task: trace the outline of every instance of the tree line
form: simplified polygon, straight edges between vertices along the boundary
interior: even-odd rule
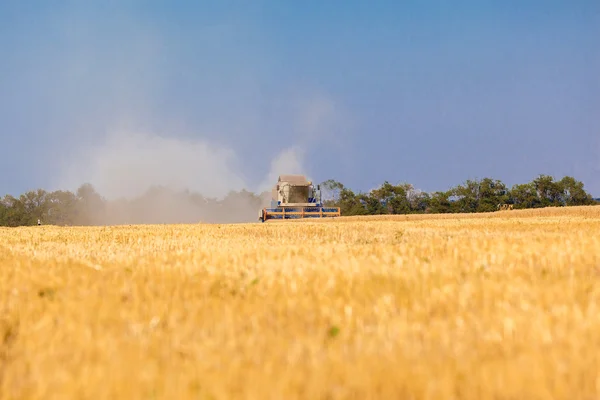
[[[260,196],[244,190],[236,192],[232,191],[224,198],[220,200],[205,197],[199,194],[188,191],[176,191],[160,186],[151,187],[142,195],[132,199],[123,198],[112,200],[108,200],[101,196],[91,184],[85,183],[74,192],[61,190],[51,192],[41,189],[26,192],[18,197],[7,195],[0,199],[0,226],[29,226],[39,224],[67,226],[114,225],[129,224],[193,223],[204,222],[222,223],[255,221],[258,210],[266,204],[266,193]]]
[[[132,199],[107,200],[98,193],[92,185],[84,184],[74,192],[62,190],[50,192],[40,189],[29,191],[17,197],[6,195],[0,199],[0,226],[16,227],[43,224],[66,226],[77,225],[108,225],[154,223],[194,223],[201,222],[214,223],[251,222],[258,220],[258,209],[269,206],[271,193],[265,192],[258,195],[245,190],[231,192],[222,199],[206,198],[200,194],[187,191],[178,192],[162,187],[153,187],[139,197]],[[379,187],[367,193],[355,192],[338,181],[328,180],[320,184],[325,205],[340,207],[342,215],[409,214],[422,213],[467,213],[496,211],[501,204],[509,204],[517,209],[563,206],[593,205],[598,203],[584,188],[583,183],[568,175],[559,180],[547,175],[540,175],[531,182],[507,187],[502,181],[489,178],[470,180],[448,190],[429,193],[417,190],[410,183],[392,184],[386,181]]]
[[[595,205],[599,202],[585,191],[583,183],[570,176],[566,176],[557,181],[552,176],[540,175],[529,183],[517,184],[509,188],[500,180],[489,178],[471,179],[446,191],[438,191],[431,193],[416,190],[413,185],[407,183],[394,185],[386,181],[378,188],[366,193],[355,193],[341,183],[333,180],[326,181],[321,186],[328,194],[327,205],[340,207],[342,215],[408,214],[423,213],[468,213],[496,211],[503,204],[511,205],[513,209],[537,208],[555,206],[570,206]]]

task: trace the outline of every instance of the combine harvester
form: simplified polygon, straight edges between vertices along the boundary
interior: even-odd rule
[[[259,220],[262,222],[272,219],[294,219],[313,218],[334,217],[341,216],[340,207],[323,207],[321,200],[321,194],[319,186],[315,189],[311,182],[306,179],[304,175],[281,175],[272,190],[271,208],[264,208],[259,211]]]

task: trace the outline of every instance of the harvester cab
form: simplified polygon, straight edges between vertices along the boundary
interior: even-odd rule
[[[281,175],[272,190],[271,207],[263,209],[259,211],[259,220],[263,222],[270,219],[288,219],[311,218],[336,217],[341,215],[339,207],[324,207],[321,200],[321,191],[319,186],[316,187],[302,175]]]

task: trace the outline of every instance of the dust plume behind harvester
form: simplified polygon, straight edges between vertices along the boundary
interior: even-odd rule
[[[339,207],[325,207],[322,203],[320,186],[316,187],[302,175],[280,175],[277,184],[272,188],[271,208],[264,208],[259,211],[259,220],[262,222],[272,219],[292,219],[313,218],[336,217],[341,215]]]

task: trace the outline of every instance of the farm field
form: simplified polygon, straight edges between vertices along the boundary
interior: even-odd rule
[[[220,225],[207,224],[100,227],[54,227],[0,228],[0,398],[5,399],[439,399],[592,399],[600,397],[600,207],[569,207],[484,214],[347,217],[329,220]]]

